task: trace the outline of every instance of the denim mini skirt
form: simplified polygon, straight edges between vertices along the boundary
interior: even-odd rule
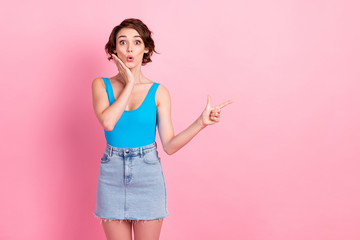
[[[157,143],[155,142],[145,146],[134,148],[118,148],[107,144],[100,163],[96,195],[96,206],[94,212],[95,217],[104,220],[150,220],[166,218],[169,215],[167,207],[167,194],[165,180],[160,159],[157,149]]]

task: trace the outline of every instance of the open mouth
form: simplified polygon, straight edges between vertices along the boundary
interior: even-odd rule
[[[128,56],[127,59],[127,61],[131,62],[135,59],[131,56]]]

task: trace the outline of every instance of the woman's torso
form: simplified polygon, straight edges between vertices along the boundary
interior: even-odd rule
[[[104,129],[105,136],[107,143],[115,147],[122,148],[130,147],[133,148],[147,145],[152,143],[155,141],[156,133],[156,126],[158,122],[157,115],[157,108],[156,93],[159,85],[159,83],[149,81],[148,83],[142,84],[138,84],[134,89],[129,99],[128,104],[112,131],[107,131]],[[103,77],[103,79],[108,96],[109,104],[112,105],[119,97],[124,87],[119,81]]]

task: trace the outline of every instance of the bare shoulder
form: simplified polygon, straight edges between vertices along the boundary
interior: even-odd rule
[[[169,92],[168,88],[163,85],[164,84],[159,83],[159,84],[158,88],[160,92],[167,94],[169,94]]]
[[[169,92],[168,88],[167,88],[162,84],[159,83],[158,89],[157,92],[158,95],[163,98],[165,97],[165,98],[170,96],[170,92]]]
[[[157,106],[170,103],[170,93],[168,89],[162,84],[159,83],[159,85],[156,94],[156,98]]]
[[[96,103],[99,101],[99,99],[106,99],[106,89],[105,84],[102,78],[101,77],[97,77],[99,78],[95,78],[92,82],[92,86],[91,89],[93,98],[93,102]],[[103,100],[100,100],[101,101]]]
[[[101,86],[105,87],[105,85],[102,77],[97,77],[99,78],[95,78],[92,82],[92,86],[93,88],[97,88]]]

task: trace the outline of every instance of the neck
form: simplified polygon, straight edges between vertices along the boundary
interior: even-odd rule
[[[143,83],[144,77],[143,73],[141,71],[141,64],[138,65],[133,68],[130,68],[130,72],[131,71],[133,75],[135,80],[135,84]]]

